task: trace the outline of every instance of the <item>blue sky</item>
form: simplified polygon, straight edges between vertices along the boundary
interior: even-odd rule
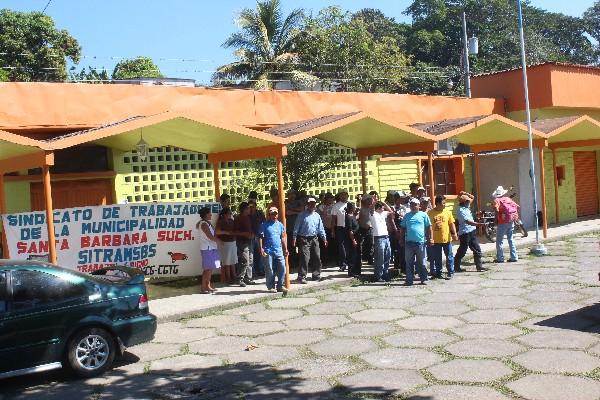
[[[53,17],[58,27],[69,31],[79,42],[84,56],[77,69],[89,65],[107,69],[110,73],[119,60],[143,55],[153,58],[165,76],[172,77],[193,78],[202,83],[208,83],[213,70],[218,66],[234,60],[231,51],[220,47],[227,36],[236,30],[234,17],[242,9],[256,5],[255,0],[142,0],[52,0],[45,13]],[[410,0],[282,0],[285,12],[300,7],[309,10],[317,11],[327,5],[339,5],[345,9],[353,11],[368,7],[381,9],[385,14],[400,21],[410,22],[402,13],[411,2]],[[593,4],[593,0],[531,0],[533,5],[552,11],[578,16]],[[0,0],[0,7],[23,11],[42,10],[49,0]]]

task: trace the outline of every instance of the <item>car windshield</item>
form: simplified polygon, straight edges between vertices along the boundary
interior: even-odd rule
[[[106,268],[107,274],[102,273],[103,270],[98,270],[94,275],[87,273],[83,273],[72,269],[61,267],[57,268],[57,266],[49,263],[39,263],[38,266],[49,268],[48,272],[54,275],[70,281],[73,283],[79,283],[86,280],[98,283],[105,284],[108,282],[113,283],[120,283],[128,281],[131,277],[127,272],[116,269]],[[13,267],[26,267],[31,265],[24,265],[14,264]]]

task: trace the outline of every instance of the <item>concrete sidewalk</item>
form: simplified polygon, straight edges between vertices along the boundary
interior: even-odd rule
[[[218,291],[213,295],[199,294],[186,294],[179,296],[150,300],[150,311],[157,316],[159,322],[174,321],[184,317],[199,314],[205,314],[215,310],[258,302],[267,298],[280,297],[281,294],[267,293],[264,279],[258,279],[256,285],[243,288],[238,286],[226,286],[216,285]],[[572,236],[596,231],[600,231],[600,218],[590,218],[556,226],[549,227],[547,241],[555,241]],[[291,293],[301,293],[334,285],[351,282],[346,273],[339,272],[336,267],[324,268],[322,273],[323,281],[319,282],[310,281],[305,285],[292,284]],[[520,234],[515,234],[517,245],[521,248],[531,245],[535,243],[535,234],[533,230],[527,238],[522,238]],[[482,243],[481,247],[484,253],[495,253],[495,247],[494,243]],[[368,266],[362,269],[370,270]],[[295,279],[295,273],[290,279]],[[480,238],[483,242],[486,238]],[[540,229],[540,238],[542,233]]]

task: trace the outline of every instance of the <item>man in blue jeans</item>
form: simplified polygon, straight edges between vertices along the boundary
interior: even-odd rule
[[[405,285],[409,286],[413,285],[415,266],[422,285],[426,284],[427,278],[427,271],[425,265],[425,261],[426,249],[428,245],[433,245],[432,230],[431,222],[428,215],[424,212],[419,210],[420,206],[420,200],[416,198],[411,198],[409,202],[410,210],[404,217],[401,223],[401,227],[405,242],[406,272],[406,278]]]
[[[493,262],[500,263],[505,263],[503,248],[504,235],[506,237],[509,245],[510,255],[509,262],[518,262],[518,256],[517,249],[513,239],[514,221],[518,219],[519,205],[506,195],[509,192],[501,186],[498,186],[496,190],[492,193],[494,200],[492,204],[495,211],[497,232],[496,233],[496,258]]]
[[[430,247],[430,258],[429,258],[431,278],[433,279],[442,278],[442,252],[446,257],[447,279],[451,279],[454,273],[452,246],[452,240],[459,240],[455,228],[455,221],[453,216],[450,211],[445,208],[445,197],[442,195],[436,195],[434,203],[434,208],[428,211],[428,215],[432,224],[433,236],[434,245]]]
[[[267,261],[265,268],[267,289],[271,292],[281,292],[286,293],[287,289],[285,286],[285,261],[284,257],[289,255],[287,248],[285,238],[285,228],[282,223],[278,220],[278,209],[275,207],[269,207],[267,219],[262,225],[259,241],[261,256],[266,257]],[[277,276],[277,290],[276,288],[275,276]]]

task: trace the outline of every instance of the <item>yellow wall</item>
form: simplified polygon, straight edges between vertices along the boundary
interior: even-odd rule
[[[410,183],[414,182],[418,182],[418,169],[416,160],[381,161],[380,159],[377,163],[377,167],[379,175],[379,191],[384,199],[385,197],[385,193],[390,190],[401,190],[408,191]]]
[[[113,152],[113,166],[117,174],[115,178],[115,198],[118,203],[124,200],[130,202],[171,201],[214,201],[213,166],[207,162],[206,155],[173,148],[156,148],[150,149],[147,161],[140,162],[132,152]],[[328,191],[335,193],[343,189],[348,191],[351,199],[361,192],[360,162],[356,158],[351,150],[344,148],[333,148],[332,152],[344,152],[354,160],[346,163],[339,169],[331,171],[323,171],[324,177],[322,184],[317,187],[309,188],[309,192],[315,194]],[[222,192],[232,195],[235,202],[245,198],[250,190],[262,189],[261,198],[266,198],[271,187],[275,186],[276,182],[264,182],[260,188],[250,187],[249,172],[238,162],[229,162],[220,164],[219,173]],[[367,165],[367,190],[379,190],[379,173],[376,160],[368,160]]]
[[[560,221],[561,223],[575,220],[577,218],[576,201],[575,173],[573,156],[573,152],[556,152],[557,159],[556,166],[565,166],[565,178],[559,186],[559,203]],[[554,187],[554,180],[552,158],[552,151],[545,151],[544,156],[544,168],[546,176],[546,198],[548,223],[556,223],[555,212]]]
[[[31,210],[30,182],[26,181],[5,181],[5,186],[6,202],[7,212],[9,213],[26,212]]]

